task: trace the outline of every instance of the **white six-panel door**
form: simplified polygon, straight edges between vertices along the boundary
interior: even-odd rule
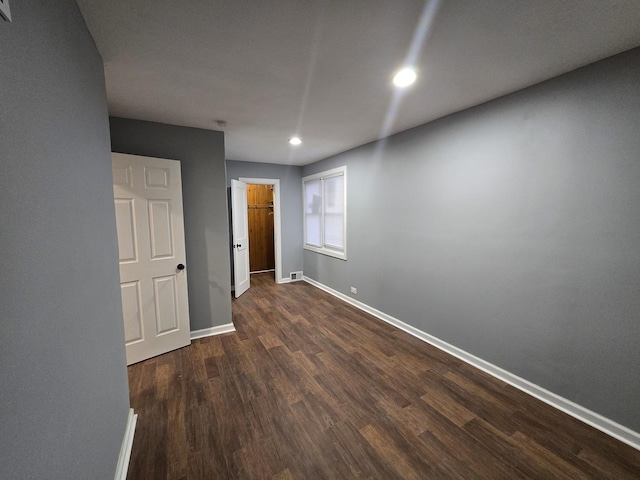
[[[190,341],[190,331],[187,289],[180,161],[112,153],[114,195],[119,253],[120,275],[127,361],[127,365],[188,345]]]
[[[237,298],[250,288],[249,240],[248,225],[247,196],[246,183],[231,179],[231,186],[232,220],[234,275],[235,297]]]

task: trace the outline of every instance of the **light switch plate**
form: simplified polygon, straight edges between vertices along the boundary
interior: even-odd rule
[[[10,22],[11,22],[11,15],[9,3],[9,0],[0,0],[0,16],[6,20]]]

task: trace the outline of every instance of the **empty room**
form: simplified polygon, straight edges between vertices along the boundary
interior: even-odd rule
[[[630,0],[507,1],[417,0],[310,0],[161,2],[146,0],[0,0],[0,159],[0,243],[6,254],[1,284],[0,477],[10,479],[515,479],[640,479],[640,139],[640,3]]]

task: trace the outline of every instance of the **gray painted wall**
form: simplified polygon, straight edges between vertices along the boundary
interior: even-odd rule
[[[113,479],[127,420],[129,401],[120,292],[107,111],[102,62],[74,1],[43,2],[36,0],[11,1],[12,23],[0,21],[0,83],[2,90],[0,113],[1,148],[0,153],[0,246],[3,252],[3,272],[0,279],[0,477],[10,479]]]
[[[636,373],[640,360],[640,97],[640,48],[502,98],[303,168],[303,176],[341,165],[348,165],[348,262],[304,251],[304,274],[348,295],[352,285],[358,288],[357,299],[416,327],[635,430],[640,432],[640,376]]]
[[[191,331],[231,323],[231,285],[228,247],[229,241],[224,150],[224,136],[222,132],[113,117],[110,119],[112,148],[114,152],[180,160],[182,172],[184,216]]]
[[[303,271],[302,226],[302,206],[301,202],[302,194],[301,177],[302,167],[227,160],[227,186],[230,187],[230,179],[238,180],[240,177],[257,178],[280,179],[282,243],[282,277],[289,277],[291,271]]]

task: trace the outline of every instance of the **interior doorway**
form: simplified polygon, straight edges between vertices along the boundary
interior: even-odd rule
[[[247,203],[249,231],[249,245],[250,271],[253,273],[274,270],[275,281],[283,284],[281,257],[281,228],[280,205],[280,179],[246,178],[242,177],[238,180],[247,184]]]
[[[250,253],[249,257],[250,273],[254,273],[275,272],[274,215],[273,185],[247,184],[247,198],[248,220]]]

